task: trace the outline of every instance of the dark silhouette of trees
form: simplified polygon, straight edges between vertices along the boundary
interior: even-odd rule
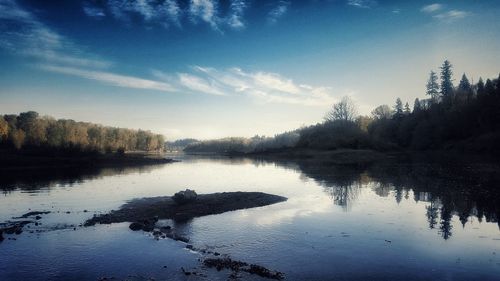
[[[443,64],[440,69],[441,69],[441,79],[440,94],[442,98],[446,101],[450,100],[453,94],[453,89],[454,89],[452,77],[453,73],[452,71],[452,67],[451,63],[447,60],[445,60]]]
[[[371,117],[356,117],[356,109],[354,103],[347,96],[334,105],[325,118],[324,122],[298,129],[280,141],[276,138],[269,138],[265,141],[255,139],[235,138],[212,141],[205,141],[188,146],[186,150],[198,150],[206,152],[226,152],[231,149],[241,153],[272,150],[286,148],[336,149],[341,148],[387,150],[403,149],[418,150],[437,150],[446,149],[500,154],[500,98],[499,79],[487,79],[485,84],[481,78],[474,86],[464,73],[457,88],[453,88],[451,64],[447,59],[441,67],[441,89],[442,98],[436,95],[438,82],[436,74],[431,71],[426,94],[430,95],[429,99],[415,99],[412,112],[409,104],[397,98],[393,109],[386,105],[380,105],[371,112]]]
[[[410,106],[409,106],[408,102],[406,102],[404,108],[404,113],[405,115],[409,115],[411,112]]]
[[[415,113],[419,112],[422,108],[420,101],[417,97],[414,102],[413,112]]]
[[[325,117],[326,122],[327,121],[349,121],[353,122],[357,116],[357,110],[356,106],[354,102],[350,97],[346,96],[345,96],[337,103],[333,105],[333,108],[329,111]]]
[[[392,117],[392,112],[391,108],[387,105],[381,105],[377,107],[371,112],[374,119],[380,120],[381,119],[388,119]]]
[[[439,89],[438,78],[435,72],[431,70],[428,81],[426,85],[426,94],[430,97],[433,102],[438,102],[439,100]]]
[[[396,100],[394,107],[394,109],[393,118],[398,119],[402,118],[403,116],[403,104],[400,98],[398,97]]]
[[[48,116],[40,117],[38,113],[33,111],[29,111],[14,115],[8,115],[0,116],[0,145],[4,147],[11,147],[18,149],[26,148],[50,151],[52,150],[82,152],[109,152],[138,150],[145,151],[159,151],[164,149],[164,137],[147,131],[108,127],[90,123],[61,119],[57,120]]]
[[[461,80],[460,80],[458,88],[463,91],[470,91],[472,90],[471,85],[465,73],[462,76]]]

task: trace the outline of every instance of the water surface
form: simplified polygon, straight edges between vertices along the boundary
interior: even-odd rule
[[[472,164],[468,162],[395,161],[373,164],[341,165],[312,161],[280,161],[180,156],[184,161],[167,165],[138,168],[49,171],[33,173],[10,173],[3,175],[0,184],[3,194],[0,198],[0,221],[6,221],[32,210],[51,211],[40,220],[41,225],[27,230],[15,240],[6,240],[0,244],[0,280],[97,280],[103,277],[127,278],[131,276],[161,280],[186,279],[179,268],[199,270],[208,276],[199,278],[227,280],[229,272],[213,272],[202,267],[198,260],[200,254],[187,250],[182,243],[170,240],[155,240],[148,234],[129,231],[128,224],[102,225],[86,228],[78,226],[96,213],[109,212],[132,198],[170,195],[181,189],[191,188],[200,193],[228,191],[259,191],[288,197],[289,201],[269,206],[198,218],[176,227],[198,248],[207,248],[246,262],[259,264],[284,273],[289,280],[499,280],[500,272],[500,199],[498,166],[490,164]],[[257,279],[253,276],[242,275],[242,279]]]

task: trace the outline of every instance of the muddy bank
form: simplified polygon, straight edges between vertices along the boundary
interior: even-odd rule
[[[147,220],[155,217],[158,219],[172,219],[178,221],[185,221],[197,217],[216,214],[220,214],[229,211],[264,206],[286,201],[286,197],[258,192],[222,192],[224,193],[202,194],[198,195],[195,201],[184,204],[177,204],[170,196],[135,199],[121,206],[119,210],[112,211],[108,214],[98,215],[86,221],[84,226],[89,226],[97,224],[106,224],[124,222],[134,222]]]

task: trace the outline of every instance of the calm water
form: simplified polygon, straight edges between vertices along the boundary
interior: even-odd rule
[[[87,228],[77,226],[96,213],[107,212],[134,198],[170,195],[181,189],[191,188],[200,193],[227,191],[260,191],[289,197],[287,202],[264,207],[199,218],[176,227],[190,238],[195,247],[211,249],[234,258],[284,272],[288,280],[500,280],[500,178],[498,166],[463,163],[454,161],[442,164],[416,160],[368,165],[348,165],[338,166],[310,161],[288,162],[259,161],[246,159],[181,157],[182,162],[162,166],[128,169],[115,169],[1,174],[0,222],[11,220],[31,210],[52,212],[40,219],[41,225],[28,229],[15,240],[6,240],[0,243],[0,280],[97,280],[103,277],[139,279],[152,277],[158,280],[186,280],[179,268],[194,269],[205,274],[200,280],[227,280],[229,272],[216,272],[202,268],[199,262],[200,254],[187,250],[182,243],[167,239],[156,241],[148,234],[129,231],[128,224],[101,225]],[[242,274],[243,280],[256,278]]]

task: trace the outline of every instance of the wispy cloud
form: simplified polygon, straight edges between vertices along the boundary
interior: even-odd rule
[[[425,13],[433,13],[438,11],[442,9],[443,7],[443,5],[439,3],[434,3],[425,6],[421,8],[421,11]]]
[[[94,7],[87,4],[84,4],[83,9],[84,12],[87,16],[96,18],[100,18],[105,17],[105,13],[104,10],[98,7]]]
[[[195,24],[204,23],[208,24],[215,30],[219,30],[223,27],[228,27],[234,29],[241,29],[245,27],[244,12],[249,7],[248,0],[230,0],[227,6],[221,8],[218,0],[190,0],[183,9],[177,0],[166,0],[162,1],[152,0],[103,0],[101,1],[89,0],[81,7],[86,15],[93,18],[101,18],[105,16],[110,16],[119,21],[129,24],[138,19],[144,24],[148,26],[162,26],[166,28],[173,24],[178,27],[182,27],[182,20],[186,19]],[[226,11],[223,15],[221,11]]]
[[[40,67],[44,70],[52,72],[75,76],[97,81],[120,87],[129,88],[140,89],[157,90],[159,91],[172,92],[176,89],[169,84],[164,82],[157,81],[139,78],[131,76],[115,74],[115,73],[101,71],[89,70],[78,68],[57,66],[53,65],[41,65]]]
[[[373,0],[348,0],[347,3],[348,5],[353,6],[359,8],[371,8],[377,5],[378,4],[377,1]]]
[[[154,74],[158,79],[163,79],[172,83],[182,91],[183,88],[192,92],[203,93],[213,95],[223,95],[227,96],[242,95],[246,95],[262,102],[282,103],[291,104],[298,104],[310,106],[324,106],[329,105],[335,101],[330,88],[326,87],[315,87],[304,84],[297,84],[291,79],[282,76],[276,73],[265,72],[263,71],[251,72],[245,71],[239,68],[234,68],[219,70],[215,68],[195,66],[191,68],[192,72],[190,74],[184,73],[177,74],[178,80],[173,80],[176,76],[171,74],[155,71]]]
[[[198,92],[214,95],[226,95],[219,85],[217,85],[215,81],[201,78],[197,76],[185,73],[178,74],[179,79],[179,83],[183,86],[193,91]]]
[[[0,47],[22,56],[26,56],[47,62],[79,66],[94,67],[99,68],[108,67],[111,63],[90,54],[85,53],[73,43],[41,22],[31,13],[24,9],[15,0],[0,0]]]
[[[465,11],[457,10],[450,10],[450,11],[438,14],[433,16],[433,17],[442,21],[449,22],[453,22],[457,20],[462,19],[470,15],[470,13]]]
[[[287,1],[279,1],[277,5],[271,10],[269,11],[267,21],[268,19],[268,23],[273,24],[274,24],[282,17],[287,13],[291,4],[291,2]]]
[[[457,20],[462,19],[470,15],[471,13],[466,11],[458,10],[454,10],[454,9],[446,11],[443,5],[439,3],[435,3],[429,5],[423,6],[420,10],[421,12],[432,15],[432,17],[441,21],[449,23]]]
[[[245,27],[244,19],[243,18],[244,12],[247,7],[247,5],[246,1],[242,0],[233,0],[231,3],[230,8],[231,12],[228,17],[227,20],[227,24],[231,27],[236,29],[240,29]]]
[[[168,27],[172,24],[179,25],[179,19],[181,14],[181,10],[177,2],[174,0],[159,1],[143,0],[132,1],[128,0],[109,0],[98,3],[105,3],[100,5],[94,5],[93,7],[100,9],[112,15],[116,19],[127,23],[131,22],[133,17],[139,17],[146,25],[160,25],[164,27]],[[92,4],[88,3],[85,5],[89,6]]]
[[[209,24],[214,28],[218,28],[217,2],[210,0],[191,0],[190,5],[189,11],[191,18],[195,23],[200,20],[205,22]]]

